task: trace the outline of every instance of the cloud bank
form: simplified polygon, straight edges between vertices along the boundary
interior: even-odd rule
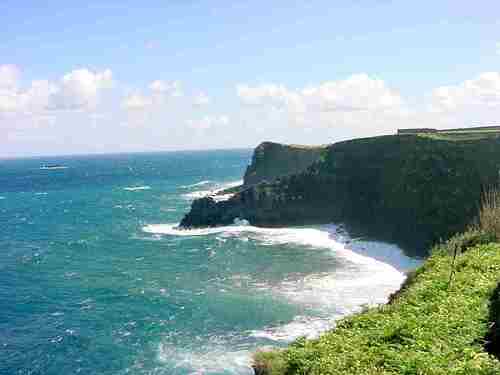
[[[378,77],[364,73],[354,74],[338,80],[327,80],[302,87],[292,87],[279,81],[255,84],[243,83],[235,85],[216,97],[204,88],[176,80],[153,80],[141,86],[130,87],[125,78],[116,79],[110,69],[96,69],[80,68],[69,71],[56,80],[38,79],[27,82],[23,78],[22,69],[14,65],[0,65],[0,127],[5,133],[4,139],[13,150],[32,147],[33,139],[45,142],[66,137],[62,143],[68,146],[78,140],[72,136],[79,133],[78,146],[82,149],[100,139],[103,149],[111,151],[117,147],[129,147],[124,149],[201,148],[253,146],[264,139],[298,143],[327,143],[354,137],[394,133],[398,127],[462,127],[493,124],[500,116],[500,72],[484,72],[456,84],[437,86],[412,97],[403,97],[398,88]]]

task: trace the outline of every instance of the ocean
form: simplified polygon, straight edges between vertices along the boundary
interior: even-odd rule
[[[155,374],[251,374],[251,354],[258,348],[285,346],[300,336],[313,337],[334,325],[337,319],[367,306],[385,302],[390,293],[397,290],[404,278],[404,273],[421,262],[408,257],[395,245],[362,238],[351,238],[340,223],[304,227],[258,228],[241,221],[227,227],[182,231],[175,228],[193,200],[214,190],[238,184],[251,157],[251,150],[233,150],[35,158],[0,160],[0,374]],[[63,168],[39,168],[55,163]]]

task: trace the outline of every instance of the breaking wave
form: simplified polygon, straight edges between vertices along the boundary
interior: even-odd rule
[[[238,350],[237,348],[229,349],[227,343],[216,343],[213,339],[209,339],[210,344],[203,348],[181,347],[166,343],[160,344],[158,350],[158,360],[165,365],[172,369],[179,370],[187,370],[189,374],[218,374],[223,373],[247,375],[253,374],[251,367],[251,351],[247,349]]]
[[[177,224],[151,224],[143,227],[143,232],[173,236],[214,236],[222,240],[230,237],[244,241],[253,240],[264,246],[291,244],[300,245],[310,249],[328,249],[339,263],[339,267],[332,272],[314,274],[299,278],[289,277],[276,284],[269,284],[251,280],[246,284],[257,291],[269,293],[317,312],[314,316],[302,315],[285,324],[248,332],[248,336],[257,339],[265,339],[277,343],[285,343],[290,342],[301,336],[312,338],[333,327],[337,319],[361,310],[365,306],[372,306],[386,302],[389,295],[398,289],[405,278],[404,271],[415,267],[420,261],[408,257],[395,245],[372,241],[355,241],[333,224],[316,228],[260,228],[249,225],[241,219],[237,224],[223,227],[193,229],[187,230],[178,228]]]
[[[131,191],[138,191],[145,190],[149,190],[152,188],[149,186],[135,186],[131,187],[127,187],[123,188],[124,190]]]
[[[204,180],[190,185],[186,185],[180,187],[186,189],[201,186],[214,183],[210,180]]]
[[[194,188],[211,184],[213,186],[209,189],[196,190],[188,193],[182,194],[182,197],[189,200],[192,200],[209,196],[214,196],[218,193],[226,189],[238,186],[243,184],[243,180],[232,181],[225,183],[218,183],[211,181],[207,180],[205,181],[201,181],[193,185],[183,186],[183,188]],[[226,194],[217,197],[216,200],[221,200],[228,199],[233,194]]]

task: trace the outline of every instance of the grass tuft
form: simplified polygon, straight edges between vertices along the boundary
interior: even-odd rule
[[[481,202],[481,207],[479,215],[479,226],[481,230],[494,236],[498,239],[500,239],[500,192],[496,186],[490,188],[483,192]]]

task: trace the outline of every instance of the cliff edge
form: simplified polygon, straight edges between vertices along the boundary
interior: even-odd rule
[[[271,142],[264,142],[255,148],[251,163],[246,170],[244,177],[244,185],[249,186],[257,184],[265,181],[270,182],[277,178],[298,173],[306,169],[321,158],[322,152],[326,150],[326,146],[317,146],[313,147],[298,145],[287,145]]]
[[[249,183],[239,192],[226,201],[217,202],[209,197],[195,200],[190,211],[181,222],[180,226],[186,228],[232,224],[236,218],[245,219],[254,225],[271,226],[314,224],[333,222],[343,222],[350,228],[379,239],[394,242],[423,256],[430,244],[465,229],[471,218],[477,214],[482,189],[498,182],[500,166],[500,137],[452,140],[418,135],[398,135],[359,139],[336,143],[323,148],[317,161],[301,172],[254,184]],[[272,159],[268,159],[268,167],[271,171]]]

